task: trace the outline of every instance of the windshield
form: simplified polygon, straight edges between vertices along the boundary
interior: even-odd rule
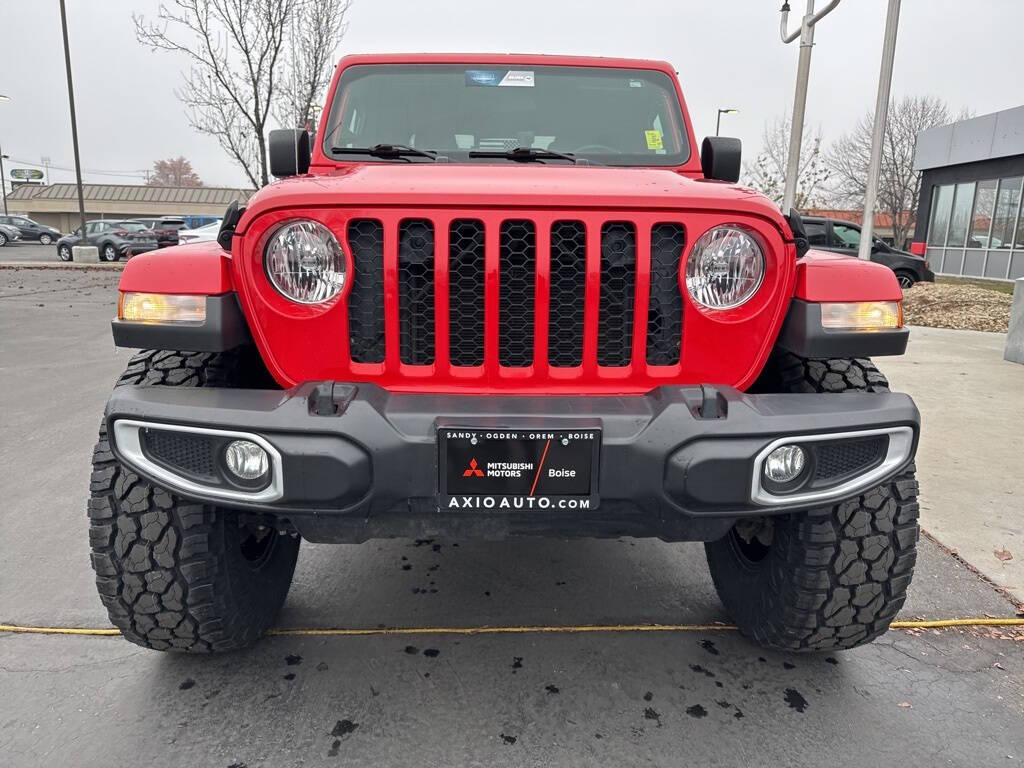
[[[344,70],[323,135],[323,150],[328,157],[371,162],[433,162],[429,157],[410,156],[381,158],[368,155],[332,153],[335,148],[367,148],[382,144],[405,146],[444,154],[453,162],[516,162],[510,159],[470,157],[470,151],[500,152],[523,148],[569,153],[596,163],[623,166],[681,165],[689,159],[689,145],[684,131],[682,113],[671,78],[654,70],[540,66],[516,68],[477,65],[357,65]],[[551,157],[540,157],[541,162],[565,163]]]

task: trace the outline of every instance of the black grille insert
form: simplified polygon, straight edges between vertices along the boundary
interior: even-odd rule
[[[457,366],[481,366],[484,361],[484,307],[485,231],[482,221],[469,219],[451,221],[449,233],[449,336],[451,364]]]
[[[636,236],[634,224],[627,222],[608,222],[601,227],[601,267],[600,298],[598,314],[598,343],[597,358],[599,365],[615,367],[629,366],[631,358],[634,317],[636,258]]]
[[[535,225],[531,220],[510,220],[502,222],[499,235],[499,364],[508,367],[528,367],[533,363],[534,335],[534,299],[536,262]]]
[[[872,468],[882,462],[888,447],[889,435],[876,435],[866,437],[845,439],[821,443],[816,446],[816,457],[813,485],[834,484]]]
[[[551,231],[550,262],[549,341],[549,364],[554,367],[573,367],[581,365],[583,356],[583,339],[586,261],[586,233],[584,224],[579,221],[561,221],[553,223]]]
[[[399,229],[398,254],[399,317],[400,327],[400,358],[403,363],[415,365],[428,365],[434,363],[435,351],[434,261],[434,231],[432,222],[425,220],[406,220],[401,222]]]
[[[217,480],[216,449],[224,440],[208,435],[148,428],[143,430],[143,450],[155,462],[183,474],[209,482]]]
[[[685,241],[685,231],[681,224],[663,223],[653,227],[651,234],[651,265],[650,288],[647,325],[646,360],[649,365],[675,365],[680,361],[683,320],[683,302],[680,287],[680,263]]]
[[[350,354],[353,361],[360,363],[380,363],[384,361],[385,351],[384,310],[383,227],[380,221],[368,219],[359,219],[348,222],[347,237],[353,261],[352,282],[348,299],[348,315]]]

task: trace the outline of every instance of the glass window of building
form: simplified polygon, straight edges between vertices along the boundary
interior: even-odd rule
[[[967,232],[972,212],[975,188],[975,182],[957,184],[953,204],[947,244],[948,247],[964,247],[967,237]]]
[[[1013,234],[1020,205],[1021,191],[1023,177],[1001,179],[999,187],[991,234],[990,248],[1010,248],[1013,241]]]
[[[967,246],[973,248],[990,248],[989,240],[998,183],[997,178],[978,182],[976,190],[975,201],[970,233]]]
[[[928,236],[928,244],[938,246],[944,245],[950,217],[954,189],[953,185],[934,186],[931,210],[931,218]]]

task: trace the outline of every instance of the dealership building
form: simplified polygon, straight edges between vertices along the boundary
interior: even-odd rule
[[[923,174],[914,239],[911,250],[927,257],[936,273],[998,279],[1024,278],[1024,214],[1022,210],[1024,175],[1024,106],[929,129],[918,134],[914,168]]]
[[[243,205],[255,190],[218,187],[173,187],[134,185],[82,184],[86,219],[124,219],[162,216],[185,217],[190,226],[196,226],[222,216],[228,204],[234,199]],[[80,215],[76,184],[57,183],[48,185],[20,185],[7,195],[8,208],[11,214],[22,215],[66,233],[79,228]]]

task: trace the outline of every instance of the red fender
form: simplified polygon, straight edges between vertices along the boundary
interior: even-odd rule
[[[894,273],[886,266],[852,257],[829,252],[810,250],[797,261],[796,278],[794,298],[810,302],[900,301],[903,295]]]
[[[222,249],[216,241],[169,247],[135,256],[126,263],[120,279],[119,288],[121,292],[133,291],[172,294],[186,294],[217,295],[234,291],[230,268],[230,255]]]

